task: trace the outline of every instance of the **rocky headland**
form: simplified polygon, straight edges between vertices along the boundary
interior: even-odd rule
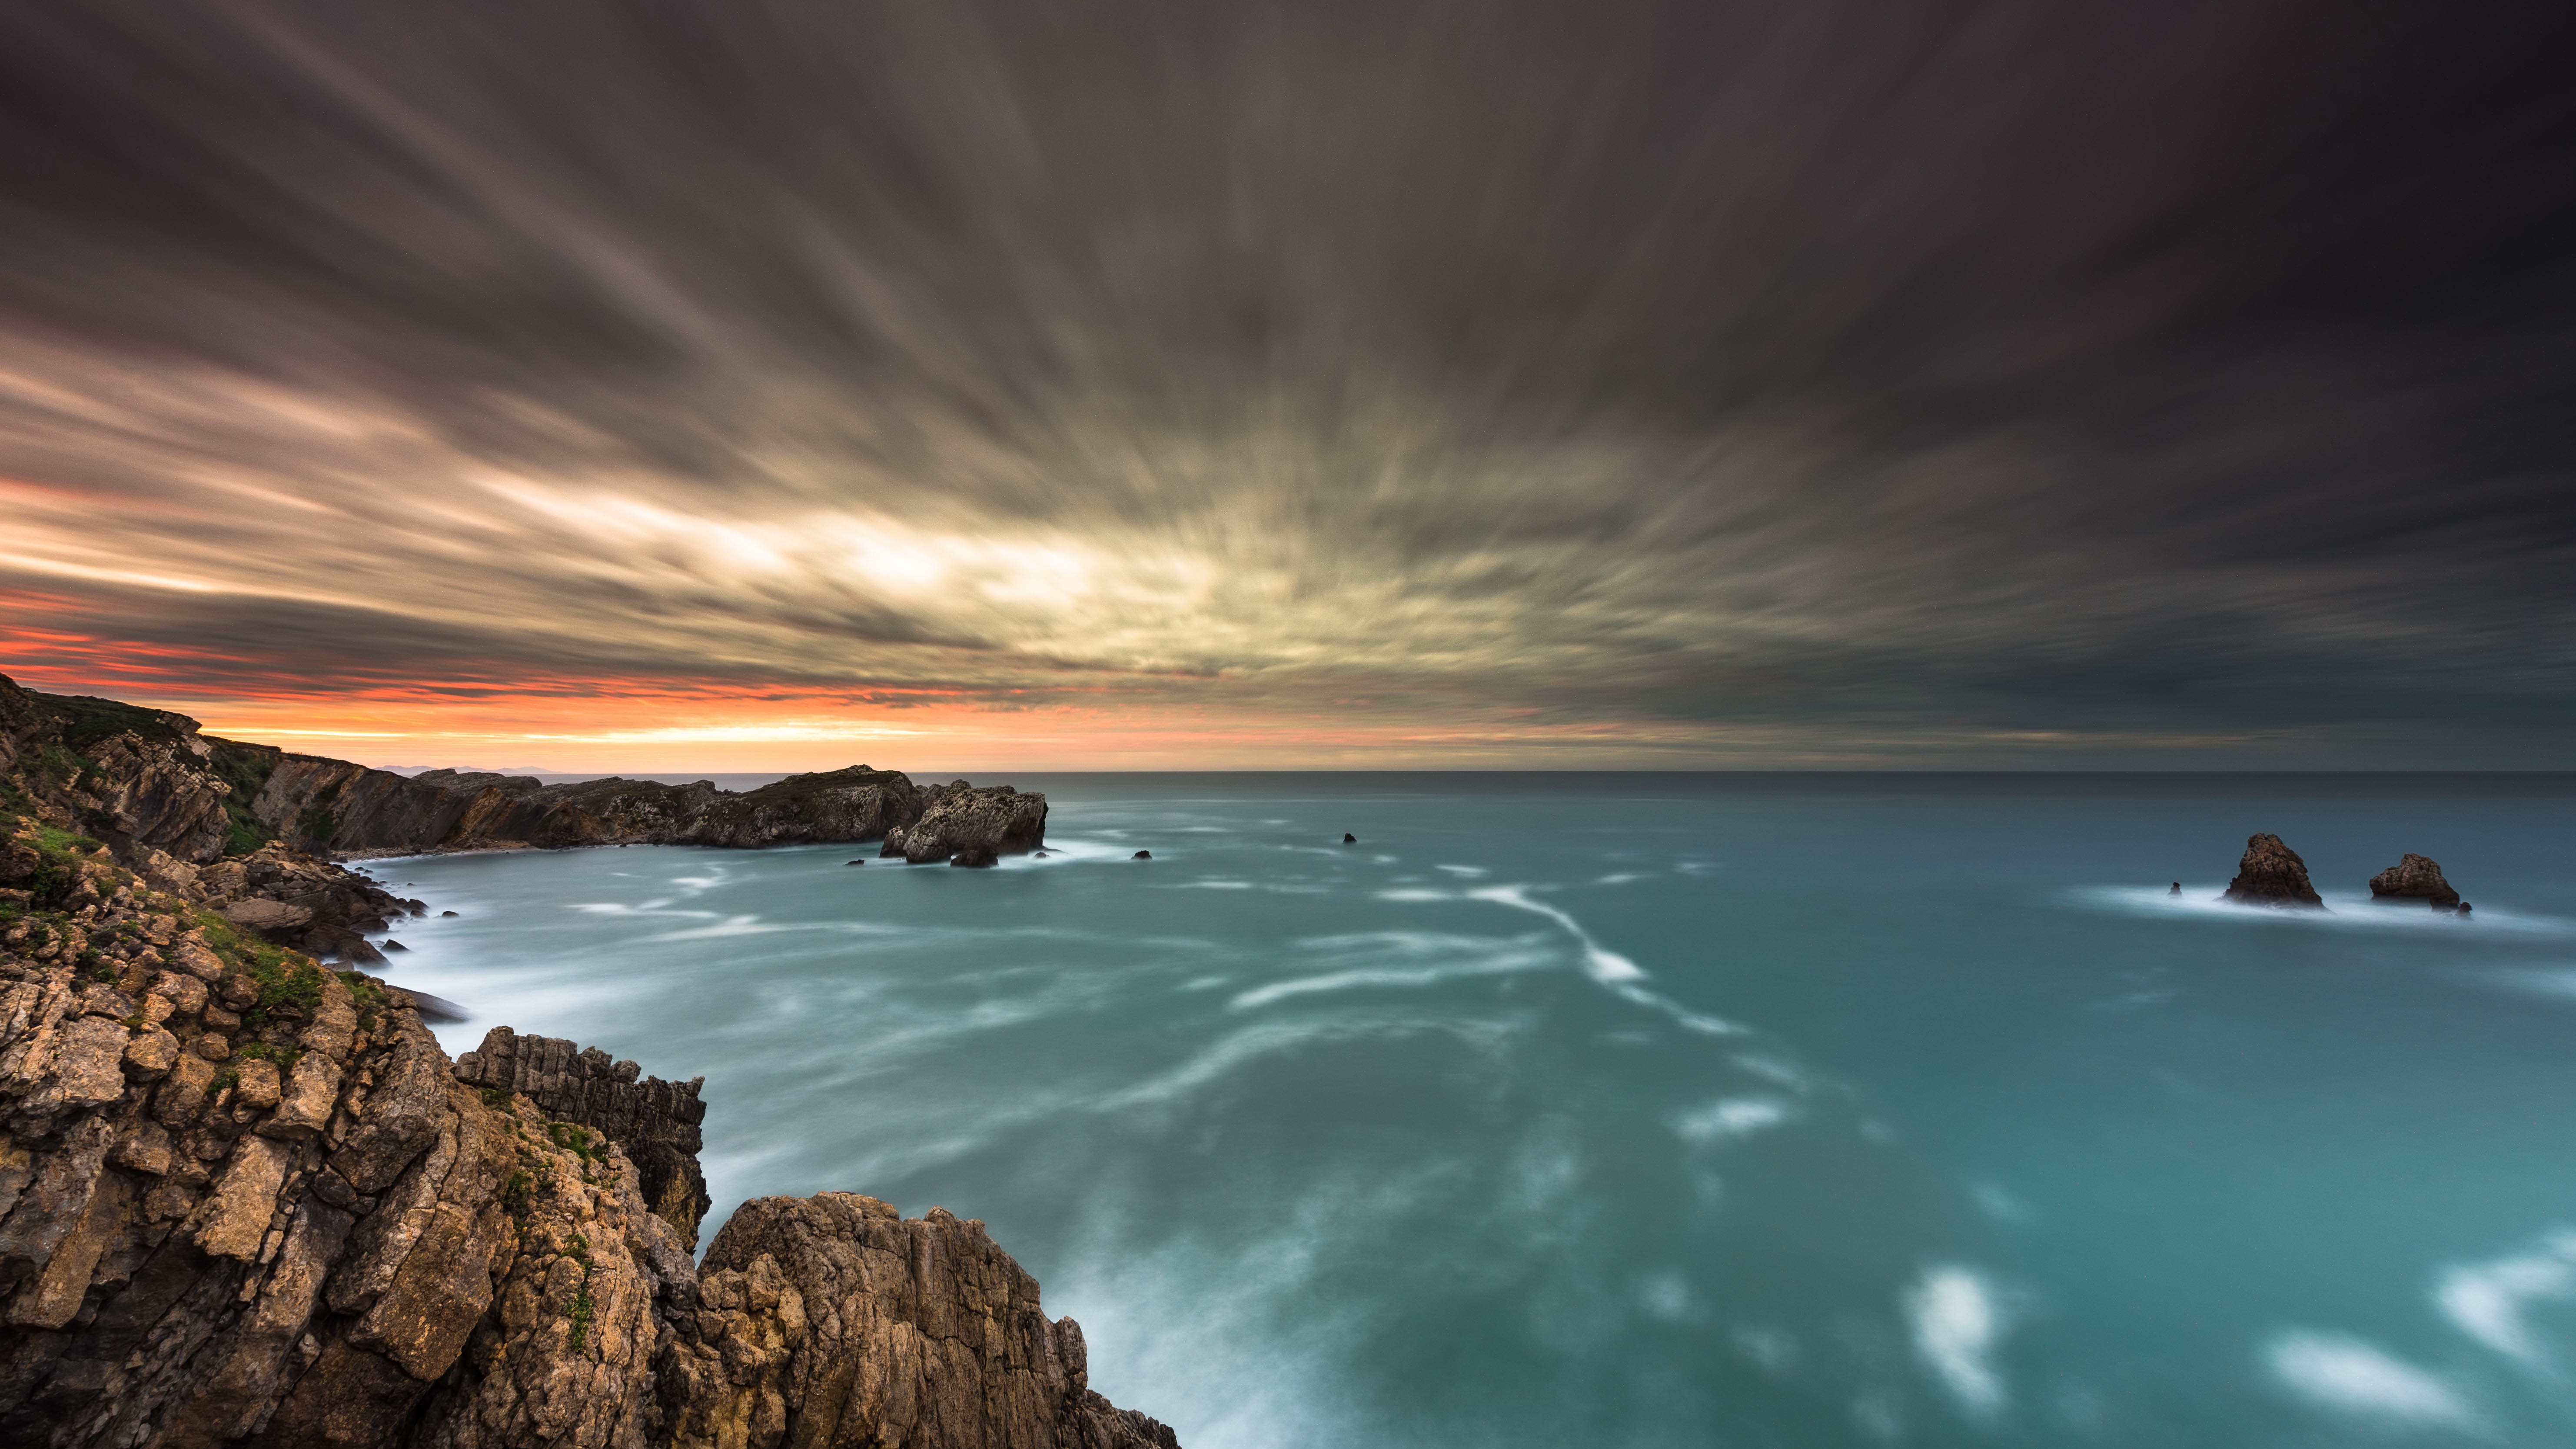
[[[2242,904],[2323,909],[2325,905],[2310,880],[2304,861],[2276,835],[2266,833],[2251,835],[2237,871],[2222,899]]]
[[[950,1449],[1177,1449],[1171,1430],[1090,1391],[1080,1327],[1042,1313],[1037,1284],[975,1223],[936,1209],[917,1221],[855,1193],[746,1202],[694,1260],[704,1212],[699,1083],[667,1083],[598,1051],[500,1029],[452,1063],[404,992],[357,970],[330,970],[309,947],[422,909],[273,834],[277,802],[249,810],[293,760],[201,736],[185,717],[33,694],[0,681],[0,1443],[51,1446],[562,1446],[566,1449],[835,1445]],[[650,795],[499,789],[501,827],[568,844],[575,811],[604,830],[745,845],[811,831],[938,827],[925,852],[996,848],[1042,827],[1043,799],[982,806],[882,771],[804,791],[695,794],[663,814],[604,803]],[[335,800],[419,801],[348,765]],[[393,828],[391,810],[303,835],[326,844]],[[407,827],[458,845],[458,821],[428,811]]]
[[[204,735],[189,717],[96,698],[40,694],[0,676],[0,732],[18,740],[32,770],[72,817],[66,824],[119,847],[147,846],[192,866],[250,854],[272,840],[301,855],[343,859],[436,852],[646,844],[730,847],[907,840],[887,853],[918,863],[1023,853],[1043,844],[1046,797],[1005,786],[917,785],[903,773],[861,766],[793,776],[746,792],[722,791],[706,780],[678,785],[614,778],[548,784],[534,777],[439,769],[409,777],[348,762]]]

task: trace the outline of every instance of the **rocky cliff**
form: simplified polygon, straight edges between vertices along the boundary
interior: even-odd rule
[[[195,864],[163,846],[203,851],[214,815],[199,807],[195,836],[155,832],[172,815],[90,749],[48,774],[43,750],[63,747],[59,718],[31,718],[2,690],[0,892],[0,1443],[52,1446],[320,1445],[657,1449],[661,1446],[901,1445],[914,1449],[1175,1449],[1169,1429],[1090,1393],[1079,1326],[1040,1311],[1037,1284],[974,1224],[939,1211],[910,1222],[879,1201],[847,1194],[749,1203],[718,1236],[702,1269],[689,1253],[706,1200],[695,1156],[703,1111],[695,1091],[566,1042],[496,1031],[458,1074],[403,993],[356,971],[334,971],[263,933],[311,928],[239,906],[284,883],[341,890],[337,868],[277,848]],[[117,833],[116,845],[71,832],[79,824]]]
[[[705,1108],[698,1096],[703,1077],[681,1084],[643,1077],[636,1062],[612,1059],[598,1048],[582,1049],[569,1040],[521,1035],[506,1026],[493,1029],[478,1049],[459,1056],[454,1075],[469,1085],[525,1095],[552,1118],[591,1128],[614,1140],[635,1164],[644,1203],[695,1249],[701,1217],[711,1205],[698,1164]]]
[[[2323,908],[2323,902],[2311,883],[2303,860],[2274,834],[2257,834],[2250,837],[2237,874],[2231,881],[2222,898],[2242,904],[2294,907]]]
[[[0,777],[15,782],[0,802],[126,850],[149,846],[177,865],[198,867],[278,841],[300,853],[346,857],[443,851],[629,844],[732,846],[917,839],[917,846],[887,850],[910,861],[980,864],[1042,846],[1047,809],[1044,795],[967,784],[917,786],[903,773],[859,766],[794,776],[747,792],[614,778],[547,784],[533,777],[437,769],[410,778],[352,763],[207,736],[186,716],[101,699],[37,694],[0,675]],[[335,915],[319,906],[296,931],[324,926],[314,948],[342,954],[351,922],[402,912],[401,904],[385,897]]]

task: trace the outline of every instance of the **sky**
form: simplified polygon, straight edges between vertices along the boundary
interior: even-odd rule
[[[147,2],[0,8],[0,670],[28,685],[181,708],[218,733],[374,763],[629,770],[1290,768],[2576,768],[2576,98],[2558,6],[2222,1],[1519,3],[447,0],[371,5]]]

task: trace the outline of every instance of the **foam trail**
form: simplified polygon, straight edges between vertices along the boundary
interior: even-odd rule
[[[2476,1415],[2451,1386],[2435,1376],[2351,1335],[2294,1330],[2278,1334],[2267,1347],[2265,1357],[2275,1377],[2306,1400],[2339,1413],[2409,1425],[2467,1427],[2476,1423]]]
[[[1672,1127],[1685,1141],[1701,1146],[1747,1137],[1787,1122],[1794,1113],[1787,1103],[1768,1097],[1725,1098],[1675,1116]]]
[[[2552,1234],[2537,1251],[2448,1269],[2435,1292],[2436,1305],[2461,1331],[2497,1352],[2534,1367],[2545,1366],[2545,1354],[2524,1317],[2525,1305],[2533,1301],[2576,1297],[2576,1232],[2564,1231]]]
[[[1587,974],[1622,998],[1668,1016],[1687,1029],[1709,1035],[1728,1036],[1744,1034],[1746,1028],[1725,1019],[1694,1011],[1639,985],[1648,974],[1627,957],[1603,948],[1572,915],[1552,905],[1529,898],[1523,885],[1478,888],[1465,893],[1470,898],[1536,913],[1556,922],[1576,940],[1583,953]],[[1436,899],[1438,893],[1423,893]]]
[[[1929,1267],[1903,1300],[1918,1352],[1968,1413],[1975,1418],[1991,1418],[2005,1407],[2008,1396],[2005,1382],[1990,1359],[2007,1323],[1987,1280],[1971,1269],[1954,1265]]]

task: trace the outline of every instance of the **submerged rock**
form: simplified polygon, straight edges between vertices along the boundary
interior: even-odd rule
[[[2323,902],[2310,881],[2304,861],[2275,835],[2266,833],[2251,836],[2237,872],[2222,898],[2242,904],[2323,909]]]
[[[2399,862],[2370,878],[2369,887],[2374,900],[2394,902],[2429,901],[2439,910],[2460,905],[2460,895],[2445,879],[2437,862],[2420,854],[2406,853]]]
[[[950,858],[949,864],[954,867],[989,868],[998,865],[998,858],[993,849],[986,845],[974,844],[959,848]]]

